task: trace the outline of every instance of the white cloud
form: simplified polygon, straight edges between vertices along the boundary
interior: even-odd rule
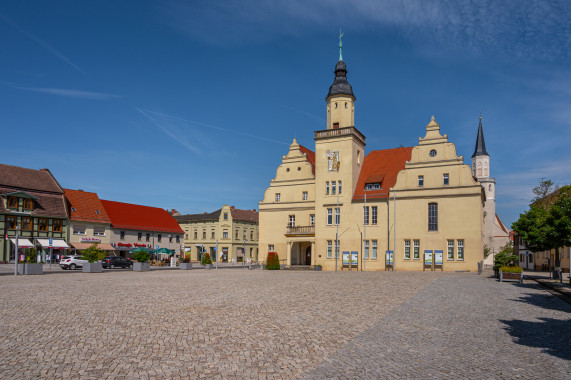
[[[77,90],[66,89],[50,88],[39,88],[25,87],[17,86],[16,88],[23,90],[54,95],[61,96],[76,98],[97,100],[118,99],[122,97],[112,94],[85,91]]]

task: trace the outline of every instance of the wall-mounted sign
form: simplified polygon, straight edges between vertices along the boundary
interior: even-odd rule
[[[391,250],[387,250],[385,260],[386,260],[386,264],[391,265],[395,264],[394,263],[393,261],[394,261],[393,251]]]
[[[357,267],[358,265],[358,252],[356,251],[351,251],[351,261],[352,267]]]
[[[350,255],[349,251],[343,251],[342,256],[342,265],[346,265],[347,266],[349,265]]]
[[[328,160],[328,170],[331,171],[338,171],[340,166],[340,156],[338,151],[333,151],[327,150],[326,152],[326,156]]]
[[[147,245],[143,244],[134,243],[133,245],[136,247],[141,247],[145,248],[146,246]]]
[[[132,247],[132,244],[128,243],[117,243],[117,246],[120,247]]]
[[[101,239],[99,238],[85,237],[81,237],[80,241],[83,243],[100,243],[101,241]]]

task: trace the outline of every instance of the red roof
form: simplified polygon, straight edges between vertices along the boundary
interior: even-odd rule
[[[111,220],[112,227],[125,229],[174,233],[183,234],[184,232],[180,227],[176,220],[165,210],[160,208],[131,204],[104,200],[100,200]]]
[[[251,222],[258,223],[259,219],[259,216],[257,211],[253,210],[248,210],[236,209],[233,205],[230,209],[233,221],[234,220],[248,221]]]
[[[81,221],[105,223],[112,223],[106,211],[96,193],[86,192],[82,190],[77,190],[63,189],[69,205],[70,220],[75,221]]]
[[[315,153],[309,149],[301,145],[300,144],[300,149],[302,153],[305,153],[307,157],[307,161],[312,165],[312,171],[315,176]]]
[[[367,193],[367,199],[372,199],[387,198],[389,194],[389,189],[395,185],[399,171],[405,168],[405,162],[411,159],[412,146],[400,148],[372,151],[365,157],[353,198],[353,200],[360,200],[364,199],[364,194]],[[365,184],[370,183],[377,183],[381,181],[381,190],[364,191]]]

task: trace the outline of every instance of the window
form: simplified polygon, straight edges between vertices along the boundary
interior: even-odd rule
[[[229,230],[225,229],[223,231],[223,239],[228,239],[228,231]]]
[[[273,252],[274,250],[274,246],[275,245],[272,244],[268,245],[268,250],[269,252]]]
[[[333,224],[332,215],[332,208],[328,208],[327,211],[327,225],[331,225]]]
[[[327,242],[327,259],[331,259],[332,257],[332,242],[333,241],[329,240]]]
[[[172,235],[169,235],[169,243],[172,243],[173,238]]]
[[[326,181],[326,189],[325,194],[328,195],[329,195],[329,183],[330,182]]]
[[[33,208],[33,201],[30,199],[24,199],[23,204],[23,208],[27,210],[32,210]]]
[[[303,200],[307,200],[308,198],[308,192],[304,191],[302,194],[302,198]]]
[[[457,240],[457,260],[459,261],[463,261],[464,259],[464,241],[462,238],[461,240]]]
[[[211,230],[211,239],[215,239],[215,230]]]
[[[160,242],[161,242],[162,238],[162,236],[163,235],[159,234],[157,236],[157,241]]]
[[[203,239],[206,239],[206,229],[203,229],[202,234]]]
[[[228,213],[224,213],[224,220],[228,220]]]
[[[180,236],[178,235],[176,235],[176,243],[180,243]]]
[[[295,215],[289,215],[289,220],[288,224],[290,227],[294,227],[295,225]]]
[[[372,206],[371,209],[372,212],[371,219],[372,217],[371,224],[376,225],[377,223],[377,206]]]
[[[340,242],[341,241],[337,240],[335,242],[335,258],[337,259],[339,258],[339,254]]]
[[[121,231],[120,234],[120,239],[123,240],[125,239],[125,231]]]
[[[254,232],[252,231],[250,231],[250,240],[252,240],[253,242],[254,238]]]
[[[189,233],[185,234],[185,239],[188,240],[188,234]]]
[[[372,260],[376,260],[377,258],[377,240],[372,240]]]
[[[18,198],[16,197],[10,196],[12,197],[8,197],[8,208],[15,208],[17,209],[19,205]]]
[[[480,177],[482,176],[482,166],[481,162],[478,162],[477,167],[477,176]]]
[[[235,232],[235,239],[238,239],[239,237],[239,232],[237,229]]]
[[[275,196],[275,202],[280,202],[281,196],[281,194],[280,193],[276,193]]]
[[[428,230],[431,231],[437,231],[438,229],[438,204],[436,203],[429,203],[428,206]]]
[[[197,239],[197,231],[195,228],[194,233],[194,239]]]
[[[336,194],[336,181],[332,181],[331,184],[331,194],[334,195]]]
[[[418,178],[418,187],[423,187],[424,183],[424,179],[423,175],[419,175]]]
[[[22,220],[22,230],[32,230],[32,218],[27,217],[23,217]]]
[[[361,154],[360,156],[360,151],[357,151],[357,164],[360,164],[360,158]]]
[[[413,259],[419,259],[420,245],[420,240],[414,240],[413,243]]]
[[[73,234],[76,235],[85,235],[86,233],[86,228],[85,226],[75,225],[73,227]]]
[[[454,260],[454,240],[447,240],[447,260]]]
[[[77,210],[76,209],[72,207],[71,209],[73,212],[77,212]]]
[[[16,217],[14,216],[6,216],[7,229],[16,229],[17,222],[16,221]]]
[[[433,149],[429,152],[430,157],[435,157],[437,155],[437,151]]]
[[[138,234],[138,241],[142,241],[142,234],[140,231]]]
[[[369,223],[369,206],[363,206],[364,218],[363,223],[364,225],[368,225]]]
[[[48,231],[48,219],[43,218],[39,218],[41,219],[38,219],[38,230],[41,231]]]
[[[348,108],[347,105],[348,105],[346,101],[345,104],[345,108],[347,109]]]
[[[443,185],[449,185],[449,175],[448,173],[444,173],[443,176]]]
[[[335,225],[339,225],[340,223],[340,208],[335,208]]]
[[[410,259],[410,255],[411,241],[409,240],[404,240],[404,258],[405,260],[409,260]]]
[[[365,185],[365,190],[367,191],[376,190],[380,190],[381,188],[381,183],[369,183]]]
[[[338,181],[338,194],[342,194],[342,181]]]
[[[100,215],[100,211],[99,210],[95,210],[96,214]]]
[[[146,233],[145,238],[146,242],[150,242],[150,233]]]
[[[243,233],[243,239],[241,240],[245,241],[246,239],[246,230],[244,230]]]
[[[365,240],[364,243],[364,259],[367,260],[369,259],[369,240]]]
[[[53,219],[52,222],[52,231],[55,232],[61,232],[62,230],[63,221],[58,219]]]

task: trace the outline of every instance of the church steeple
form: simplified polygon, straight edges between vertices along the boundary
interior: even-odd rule
[[[482,123],[481,119],[482,121],[481,115],[480,117],[478,131],[476,144],[474,154],[473,152],[472,158],[484,155],[489,156],[488,152],[486,150],[483,131]]]
[[[354,126],[354,101],[356,100],[352,88],[347,79],[347,70],[346,65],[342,58],[342,39],[343,35],[340,31],[339,42],[339,60],[336,64],[334,72],[335,76],[334,82],[330,87],[326,97],[327,107],[327,129],[344,128],[342,127]]]

